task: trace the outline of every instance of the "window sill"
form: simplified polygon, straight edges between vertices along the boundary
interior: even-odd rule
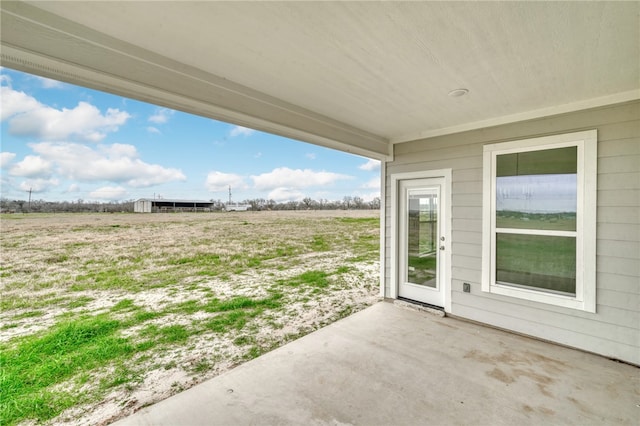
[[[508,285],[493,284],[487,289],[482,288],[484,292],[526,300],[572,309],[595,313],[595,305],[591,306],[583,300],[578,299],[577,297],[566,295],[547,293],[539,291],[513,287]]]

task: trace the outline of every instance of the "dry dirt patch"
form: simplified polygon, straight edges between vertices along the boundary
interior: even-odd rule
[[[77,367],[53,383],[45,383],[37,390],[44,399],[40,406],[55,405],[38,413],[29,413],[33,395],[15,390],[12,403],[23,404],[27,411],[22,417],[8,417],[8,423],[27,421],[78,424],[104,424],[189,387],[289,341],[372,304],[378,297],[379,224],[377,211],[257,212],[193,214],[117,214],[17,215],[1,217],[1,340],[2,349],[16,358],[30,344],[39,344],[62,325],[105,327],[105,336],[123,344],[123,352],[91,368]]]

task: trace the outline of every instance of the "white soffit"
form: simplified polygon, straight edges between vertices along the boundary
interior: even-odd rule
[[[131,89],[134,97],[311,142],[381,158],[389,152],[389,144],[640,98],[640,2],[153,2],[29,2],[31,6],[2,1],[2,42],[4,62],[6,50],[22,61],[21,69],[30,70],[26,59],[56,62],[52,72],[66,67],[71,70],[66,79],[125,95]],[[448,97],[448,91],[466,87],[470,94],[457,98]],[[46,70],[34,68],[31,72],[46,74]]]

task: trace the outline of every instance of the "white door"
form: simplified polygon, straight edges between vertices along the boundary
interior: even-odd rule
[[[445,178],[426,178],[424,179],[408,179],[399,181],[398,194],[399,207],[397,224],[398,248],[398,262],[397,269],[398,295],[403,298],[421,302],[440,307],[444,307],[444,261],[449,242],[445,238],[446,233],[445,227],[447,220],[443,215],[446,210],[443,207],[445,184]]]

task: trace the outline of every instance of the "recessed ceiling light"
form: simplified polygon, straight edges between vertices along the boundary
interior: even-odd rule
[[[458,88],[460,89],[455,89],[449,92],[448,95],[451,97],[460,97],[465,95],[468,94],[469,90],[464,88]]]

